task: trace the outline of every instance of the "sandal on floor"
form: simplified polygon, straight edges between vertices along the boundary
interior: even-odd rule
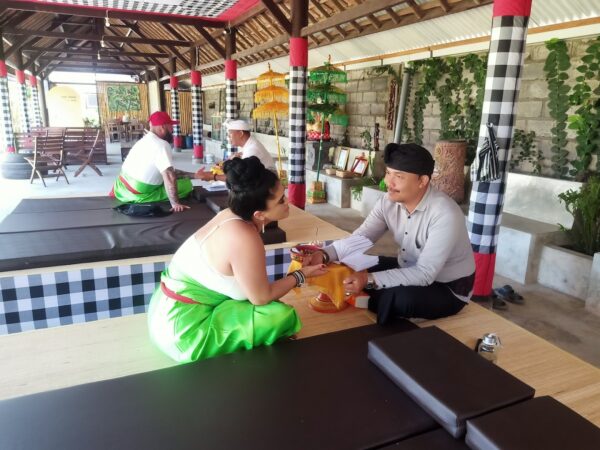
[[[493,291],[491,297],[491,304],[492,302],[491,309],[494,310],[499,310],[503,311],[508,309],[508,304]]]
[[[524,303],[524,299],[521,295],[514,291],[514,289],[509,285],[502,286],[504,287],[494,289],[494,293],[502,300],[516,304],[523,305]]]

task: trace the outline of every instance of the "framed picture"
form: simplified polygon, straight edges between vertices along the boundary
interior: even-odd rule
[[[349,149],[342,147],[341,146],[340,150],[336,163],[336,167],[341,170],[345,170],[348,161],[349,155]]]
[[[362,176],[366,173],[368,166],[369,162],[366,158],[359,156],[354,159],[351,170],[352,173]]]

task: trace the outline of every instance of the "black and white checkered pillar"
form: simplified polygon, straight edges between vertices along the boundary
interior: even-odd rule
[[[15,152],[13,127],[12,126],[12,119],[11,115],[9,93],[7,73],[7,69],[4,60],[0,60],[0,117],[2,129],[5,141],[5,147],[0,150],[11,153]]]
[[[237,62],[230,59],[225,61],[225,71],[226,93],[225,92],[226,100],[226,119],[239,119],[239,114],[237,96]],[[236,152],[237,148],[232,145],[228,137],[227,146],[228,156]]]
[[[289,127],[290,147],[288,171],[288,196],[290,203],[304,210],[306,199],[305,164],[306,122],[307,101],[306,103],[307,79],[308,49],[307,38],[293,37],[290,40],[290,73],[289,96]]]
[[[476,277],[473,295],[482,297],[491,295],[495,268],[496,249],[506,186],[507,166],[510,159],[510,150],[523,65],[527,28],[531,7],[531,0],[496,0],[494,3],[492,28],[485,91],[478,146],[479,152],[487,136],[486,123],[493,124],[499,147],[498,154],[501,178],[491,182],[473,182],[468,218],[469,234],[476,261]]]
[[[29,78],[29,82],[31,91],[31,109],[33,117],[32,123],[33,127],[37,128],[42,127],[42,118],[39,98],[38,81],[36,76],[32,74]]]
[[[178,80],[176,76],[171,76],[170,79],[171,105],[171,118],[175,121],[180,121],[180,112],[178,90]],[[180,125],[176,123],[173,127],[173,146],[175,150],[180,150],[182,147],[183,141],[181,136]]]
[[[19,89],[20,122],[20,126],[21,132],[27,133],[31,131],[31,127],[29,115],[27,96],[27,87],[25,81],[25,75],[24,71],[16,69],[15,72]]]
[[[201,162],[203,155],[203,137],[202,133],[203,129],[202,104],[202,79],[200,71],[191,71],[191,93],[192,115],[193,154],[193,160],[196,162]]]

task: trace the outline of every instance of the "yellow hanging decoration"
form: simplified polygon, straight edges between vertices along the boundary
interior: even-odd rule
[[[272,71],[269,63],[268,71],[260,75],[257,80],[257,86],[259,90],[255,93],[255,102],[259,104],[253,111],[252,116],[255,119],[273,119],[277,146],[278,162],[278,169],[279,177],[283,184],[287,183],[286,174],[282,167],[281,152],[278,131],[278,124],[277,120],[288,116],[289,112],[288,100],[289,96],[288,90],[285,87],[285,80],[286,74]]]

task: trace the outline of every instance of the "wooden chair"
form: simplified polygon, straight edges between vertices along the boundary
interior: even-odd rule
[[[95,152],[100,151],[105,145],[105,137],[101,129],[90,129],[85,131],[83,139],[83,146],[79,153],[70,156],[76,159],[79,159],[82,163],[73,176],[76,177],[88,166],[100,176],[103,175],[99,168],[93,163],[93,160]]]
[[[131,124],[130,135],[130,137],[132,141],[136,141],[140,139],[144,136],[145,132],[144,125],[141,123]]]
[[[109,141],[112,143],[113,142],[119,142],[121,134],[120,133],[120,125],[114,122],[110,122],[107,126],[107,133],[109,137]]]
[[[69,185],[68,179],[64,171],[64,129],[60,132],[56,132],[50,133],[48,130],[44,136],[33,136],[34,144],[33,155],[30,157],[25,157],[25,159],[32,167],[32,171],[30,179],[31,184],[37,174],[46,188],[46,184],[43,178],[56,176],[56,180],[63,176]],[[50,174],[51,171],[55,173]]]

